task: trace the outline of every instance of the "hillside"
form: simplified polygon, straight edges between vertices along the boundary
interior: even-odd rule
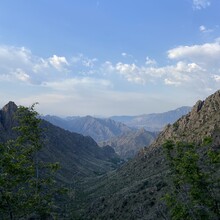
[[[143,128],[136,131],[132,131],[125,134],[123,134],[118,137],[113,138],[108,141],[101,143],[103,146],[107,145],[111,146],[120,157],[124,159],[128,159],[132,158],[136,155],[138,151],[144,147],[149,146],[155,139],[157,135],[156,133],[148,132]]]
[[[105,141],[125,133],[134,130],[127,126],[122,123],[109,119],[104,119],[96,118],[91,116],[79,117],[73,117],[61,118],[56,116],[52,116],[46,115],[48,116],[41,117],[44,119],[55,125],[72,132],[76,132],[84,135],[92,137],[96,142]]]
[[[204,101],[198,101],[191,112],[181,118],[175,123],[166,127],[153,144],[149,147],[141,151],[134,159],[129,161],[119,169],[111,174],[101,177],[90,185],[87,185],[87,192],[89,196],[90,205],[86,213],[87,219],[146,219],[151,220],[160,219],[164,219],[160,213],[164,211],[160,204],[162,195],[168,190],[169,182],[168,178],[169,174],[169,170],[167,164],[161,145],[168,139],[183,140],[188,142],[193,141],[199,144],[201,143],[204,137],[211,136],[213,140],[213,147],[217,147],[219,150],[220,142],[220,91],[217,91],[216,93],[210,96]]]
[[[47,161],[53,161],[60,162],[61,168],[59,172],[57,177],[61,180],[65,182],[71,182],[74,178],[79,177],[89,177],[99,175],[111,170],[115,169],[117,166],[117,162],[120,161],[118,157],[115,153],[113,149],[100,148],[94,140],[90,137],[84,137],[83,135],[67,131],[53,125],[46,121],[42,120],[41,125],[43,131],[42,138],[45,146],[41,153],[41,158]],[[17,107],[12,101],[7,104],[0,111],[0,138],[1,142],[5,141],[12,138],[16,137],[16,133],[12,129],[16,124],[14,117]]]
[[[177,108],[177,109],[162,113],[144,114],[145,115],[133,116],[114,116],[110,118],[116,121],[121,122],[125,124],[130,127],[139,128],[144,128],[148,131],[161,131],[167,124],[171,124],[175,122],[177,120],[184,115],[186,115],[191,109],[191,107],[183,106],[184,107]]]

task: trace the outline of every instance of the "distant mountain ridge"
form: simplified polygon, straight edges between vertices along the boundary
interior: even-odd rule
[[[44,119],[55,125],[67,130],[85,135],[86,136],[91,136],[96,142],[105,141],[125,133],[132,131],[133,129],[120,122],[115,122],[114,120],[106,118],[100,119],[102,118],[96,118],[91,116],[79,117],[80,116],[62,118],[55,116],[46,115],[46,116],[41,117]]]
[[[148,131],[161,131],[167,124],[171,124],[184,115],[186,115],[191,109],[191,107],[185,106],[178,108],[177,109],[162,113],[142,114],[144,115],[134,116],[112,116],[111,119],[115,120],[115,121],[124,123],[125,124],[130,127],[139,128],[144,128]]]
[[[112,146],[115,150],[122,158],[126,159],[134,157],[139,150],[147,146],[153,142],[157,135],[162,129],[166,124],[172,123],[183,115],[188,113],[191,108],[189,107],[180,107],[180,108],[170,111],[164,113],[160,113],[148,114],[137,116],[116,116],[109,118],[97,118],[90,116],[81,117],[77,116],[62,118],[56,116],[52,116],[48,115],[41,117],[44,119],[55,125],[67,130],[85,135],[90,136],[101,146],[107,145]]]
[[[79,134],[64,130],[42,119],[41,126],[43,131],[42,135],[42,139],[45,146],[41,151],[40,155],[43,160],[48,161],[60,162],[61,168],[59,172],[57,177],[62,181],[67,182],[71,182],[76,176],[81,177],[89,177],[99,175],[116,168],[117,164],[120,160],[118,156],[115,153],[113,149],[109,147],[105,148],[100,148],[94,140],[90,137],[86,137],[80,134]],[[0,142],[4,142],[8,140],[16,137],[16,132],[12,129],[17,123],[14,117],[17,107],[14,102],[10,102],[0,110]]]

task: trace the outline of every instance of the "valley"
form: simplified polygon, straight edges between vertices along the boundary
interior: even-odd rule
[[[220,0],[183,0],[179,1],[131,0],[34,0],[5,0],[0,3],[0,199],[0,220],[220,220],[220,12]]]
[[[209,97],[204,101],[199,101],[195,104],[190,112],[178,119],[175,123],[166,125],[163,131],[158,134],[147,131],[143,128],[139,129],[125,125],[120,122],[116,122],[111,119],[92,119],[93,122],[97,120],[100,124],[94,128],[96,134],[101,137],[97,130],[105,130],[101,124],[113,128],[110,136],[102,143],[102,148],[90,137],[63,129],[50,123],[41,118],[41,128],[43,131],[42,139],[45,146],[40,153],[40,157],[45,161],[60,162],[61,168],[56,175],[57,180],[68,186],[70,186],[74,192],[74,197],[71,201],[71,214],[68,218],[75,219],[119,219],[163,219],[163,215],[167,215],[167,209],[160,199],[169,191],[170,183],[170,171],[164,153],[162,145],[168,140],[191,142],[201,145],[205,136],[213,139],[213,147],[219,148],[220,142],[219,124],[220,120],[219,110],[220,104],[220,91],[218,91]],[[13,116],[18,109],[14,102],[10,102],[0,110],[0,120],[1,142],[14,138],[18,134],[12,129],[17,123]],[[46,117],[54,124],[62,124],[64,120],[57,117]],[[93,130],[92,123],[86,123],[88,135],[89,131]],[[113,133],[116,126],[118,133]],[[74,119],[70,119],[72,127]],[[133,149],[136,149],[136,156]]]

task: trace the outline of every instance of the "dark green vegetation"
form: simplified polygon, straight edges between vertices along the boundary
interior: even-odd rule
[[[45,148],[40,151],[39,158],[46,162],[53,161],[51,162],[60,161],[61,167],[56,176],[56,180],[61,183],[65,183],[68,189],[69,201],[60,205],[66,205],[65,214],[69,217],[66,219],[95,219],[100,220],[113,219],[117,220],[142,219],[152,220],[169,219],[219,219],[219,179],[220,173],[219,160],[220,138],[220,90],[215,93],[204,101],[197,102],[192,111],[178,120],[172,125],[168,125],[160,134],[156,140],[148,147],[143,149],[131,160],[123,164],[116,170],[119,160],[111,147],[99,148],[92,138],[69,132],[56,127],[45,121],[41,121],[41,128],[44,129],[42,140],[45,144]],[[13,107],[6,106],[0,113],[0,128],[2,140],[6,138],[16,136],[11,129],[11,125],[15,123],[10,116]],[[172,142],[166,142],[166,140],[172,140]]]
[[[16,113],[16,120],[19,125],[15,128],[18,133],[16,140],[8,140],[7,142],[0,144],[0,219],[26,219],[30,218],[45,219],[56,215],[58,207],[55,208],[55,197],[57,193],[61,194],[61,188],[55,187],[55,183],[54,172],[58,169],[59,165],[56,163],[51,163],[43,162],[39,157],[39,151],[43,146],[41,140],[41,130],[39,126],[40,121],[37,117],[37,113],[32,105],[29,109],[24,107],[19,107]]]
[[[149,220],[158,219],[172,219],[169,214],[173,210],[169,210],[162,198],[168,193],[172,195],[172,174],[169,161],[166,158],[162,145],[168,140],[174,140],[175,143],[179,142],[188,143],[195,143],[195,146],[202,146],[205,137],[210,137],[212,140],[212,149],[219,150],[220,142],[220,91],[218,91],[209,97],[204,101],[200,101],[196,103],[191,112],[181,118],[172,125],[168,125],[151,146],[141,151],[134,159],[129,161],[116,171],[111,174],[103,176],[96,182],[91,185],[87,185],[86,191],[91,202],[84,217],[88,219],[145,219]],[[202,162],[206,151],[199,152],[199,167],[203,167]],[[218,179],[220,175],[220,170],[217,164],[214,170],[214,174]],[[215,188],[216,192],[219,192],[219,188]],[[211,169],[213,167],[208,165],[206,166]],[[191,215],[188,219],[194,219]],[[188,152],[187,147],[184,151]],[[187,169],[190,174],[191,170]]]
[[[115,169],[121,161],[114,151],[111,147],[100,148],[92,138],[69,132],[52,125],[46,121],[35,118],[37,114],[32,108],[27,111],[27,108],[22,107],[18,109],[14,102],[9,102],[0,112],[0,122],[1,162],[1,190],[11,191],[2,197],[1,206],[2,210],[0,219],[26,219],[27,216],[41,214],[45,214],[50,213],[50,215],[57,213],[69,219],[74,219],[75,209],[81,209],[75,202],[75,195],[85,197],[81,191],[79,182],[82,182],[89,178],[98,176]],[[62,194],[55,192],[60,185],[64,185],[67,190],[67,195],[69,197],[64,199]],[[36,178],[39,188],[44,192],[31,196],[34,190],[36,190]],[[57,167],[57,161],[60,165],[60,169],[55,173],[51,172]],[[12,173],[16,177],[5,175],[5,169]],[[50,209],[53,205],[56,200],[57,203],[54,210]],[[13,204],[7,205],[8,200]],[[55,179],[56,185],[52,187]],[[53,177],[50,181],[50,173]],[[36,199],[40,206],[36,205]],[[32,212],[35,205],[35,213]],[[17,126],[19,129],[12,129]],[[14,210],[11,211],[12,205]],[[31,176],[33,178],[27,179]],[[46,202],[49,206],[45,205]],[[45,216],[41,218],[45,219]]]
[[[40,127],[43,131],[41,137],[45,147],[41,149],[39,155],[40,158],[47,162],[59,162],[61,166],[58,172],[57,178],[61,181],[69,183],[71,182],[73,177],[88,177],[95,176],[95,173],[104,173],[111,170],[115,169],[117,165],[115,161],[119,161],[120,160],[117,155],[113,151],[109,151],[105,149],[99,147],[93,139],[89,137],[85,137],[82,135],[64,130],[49,123],[47,121],[41,120]],[[17,132],[13,130],[13,127],[17,126],[16,119],[15,121],[14,115],[17,110],[17,106],[12,102],[10,102],[0,110],[0,141],[3,142],[7,141],[7,140],[16,138]]]
[[[193,144],[180,142],[175,144],[173,141],[167,141],[163,146],[165,150],[167,159],[169,162],[169,167],[171,171],[171,192],[167,193],[164,198],[168,207],[169,215],[172,219],[178,220],[185,219],[200,219],[209,220],[220,219],[220,178],[216,174],[216,170],[219,170],[220,166],[220,149],[218,148],[212,147],[211,143],[208,143],[212,138],[205,138],[204,141],[205,146],[197,146]]]
[[[101,146],[111,146],[121,158],[125,159],[129,159],[134,157],[139,150],[146,146],[149,146],[155,139],[157,135],[156,133],[146,131],[145,129],[139,129],[131,128],[122,123],[109,119],[105,119],[95,118],[90,116],[82,117],[68,117],[63,119],[55,116],[51,116],[47,115],[48,116],[41,117],[53,124],[62,128],[72,131],[77,132],[84,135],[90,136]]]

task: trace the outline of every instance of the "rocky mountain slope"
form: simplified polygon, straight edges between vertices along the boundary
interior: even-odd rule
[[[71,182],[74,178],[79,177],[89,177],[99,175],[111,170],[117,167],[117,162],[120,161],[118,157],[112,148],[100,148],[94,140],[90,137],[84,137],[83,135],[67,131],[55,126],[50,123],[46,121],[42,120],[41,124],[43,131],[43,141],[45,145],[41,153],[42,158],[47,161],[53,161],[60,162],[61,168],[58,174],[59,179],[65,182]],[[16,137],[16,133],[11,128],[17,124],[14,117],[17,107],[12,101],[7,104],[0,111],[0,141],[3,142],[9,139]]]
[[[209,97],[204,101],[199,100],[192,109],[190,113],[176,121],[172,126],[168,125],[160,135],[154,145],[160,144],[166,139],[174,138],[179,140],[183,140],[187,139],[190,143],[191,142],[201,143],[203,138],[206,137],[211,136],[216,143],[216,145],[220,143],[219,135],[220,123],[220,91],[218,91]]]
[[[149,146],[156,138],[157,134],[156,133],[148,132],[143,128],[136,131],[132,131],[125,134],[123,134],[118,137],[116,137],[100,144],[104,146],[107,145],[111,146],[120,157],[124,159],[128,159],[132,158],[136,155],[138,151],[144,147]]]
[[[56,116],[52,116],[46,115],[48,116],[41,117],[44,119],[55,125],[72,132],[76,132],[82,134],[86,136],[90,136],[97,142],[104,141],[108,140],[112,138],[133,130],[127,126],[122,123],[109,119],[104,119],[96,118],[91,116],[81,117],[73,117],[61,118]]]
[[[169,184],[169,171],[165,157],[161,146],[167,139],[182,140],[189,142],[193,141],[200,144],[204,138],[208,136],[213,139],[213,147],[219,148],[220,144],[220,91],[217,91],[216,93],[210,96],[204,101],[198,101],[191,112],[181,118],[172,125],[167,126],[154,143],[149,147],[142,150],[134,159],[129,161],[116,171],[110,174],[107,174],[97,179],[90,185],[86,185],[86,190],[89,196],[88,196],[87,200],[90,204],[85,215],[81,215],[86,219],[149,219],[147,220],[165,219],[161,214],[162,208],[160,204],[162,195],[168,190]]]
[[[177,109],[162,113],[144,114],[145,115],[135,116],[114,116],[110,118],[116,121],[121,122],[125,124],[130,127],[141,128],[143,127],[144,128],[148,131],[161,131],[167,124],[171,124],[184,115],[186,115],[191,109],[191,107],[184,106]]]

